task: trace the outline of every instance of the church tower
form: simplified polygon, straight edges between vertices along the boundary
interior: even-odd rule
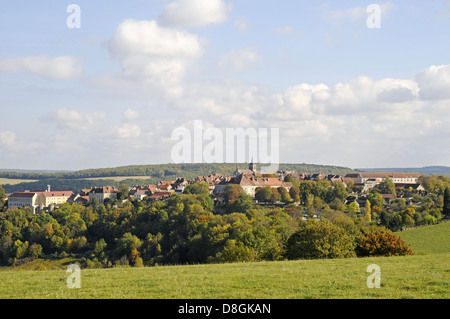
[[[256,164],[253,163],[253,158],[252,156],[252,160],[250,164],[249,165],[249,170],[250,170],[254,173],[256,173],[257,169]]]

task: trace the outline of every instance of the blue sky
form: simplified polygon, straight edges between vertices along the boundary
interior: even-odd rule
[[[194,120],[202,120],[205,127],[228,128],[280,128],[280,162],[328,164],[352,167],[389,167],[439,165],[450,165],[450,32],[450,1],[325,1],[187,0],[75,1],[19,1],[0,2],[0,168],[47,169],[76,169],[171,162],[172,132],[180,126],[191,128]],[[71,13],[65,11],[71,3],[80,7],[80,28],[68,28],[66,21]],[[371,3],[380,7],[380,28],[368,28],[367,21],[371,13],[366,10]]]

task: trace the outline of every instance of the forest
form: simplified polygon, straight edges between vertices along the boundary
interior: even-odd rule
[[[394,232],[405,227],[412,227],[436,223],[450,216],[450,205],[449,178],[430,176],[422,180],[428,191],[422,194],[404,190],[396,200],[388,204],[380,200],[380,188],[367,194],[366,204],[359,208],[346,200],[354,193],[355,185],[346,186],[325,181],[298,181],[289,192],[275,189],[270,196],[261,189],[257,191],[257,196],[269,196],[270,200],[289,199],[293,202],[284,205],[258,204],[246,194],[239,185],[229,185],[225,191],[225,202],[219,204],[214,202],[205,183],[198,182],[185,189],[185,194],[173,195],[165,201],[132,200],[124,194],[124,199],[102,203],[94,202],[87,206],[66,203],[48,214],[33,215],[29,209],[8,209],[4,205],[0,213],[0,265],[14,266],[39,258],[63,258],[69,256],[77,257],[82,267],[134,267],[163,265],[273,260],[405,255],[414,253]],[[0,193],[0,207],[5,203]],[[387,181],[383,187],[389,188]]]

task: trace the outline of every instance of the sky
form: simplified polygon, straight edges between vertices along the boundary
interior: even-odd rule
[[[194,133],[194,123],[201,121],[203,130],[213,128],[222,132],[234,128],[279,130],[278,150],[280,163],[302,163],[343,166],[354,168],[391,167],[417,167],[450,164],[450,0],[375,2],[371,1],[225,0],[78,0],[18,0],[0,2],[0,168],[66,170],[166,163],[174,162],[172,151],[177,142],[172,135],[180,126]]]

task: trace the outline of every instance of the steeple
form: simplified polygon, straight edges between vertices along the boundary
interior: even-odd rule
[[[250,170],[255,173],[256,171],[256,164],[253,163],[253,156],[251,162],[249,165],[249,170]]]

